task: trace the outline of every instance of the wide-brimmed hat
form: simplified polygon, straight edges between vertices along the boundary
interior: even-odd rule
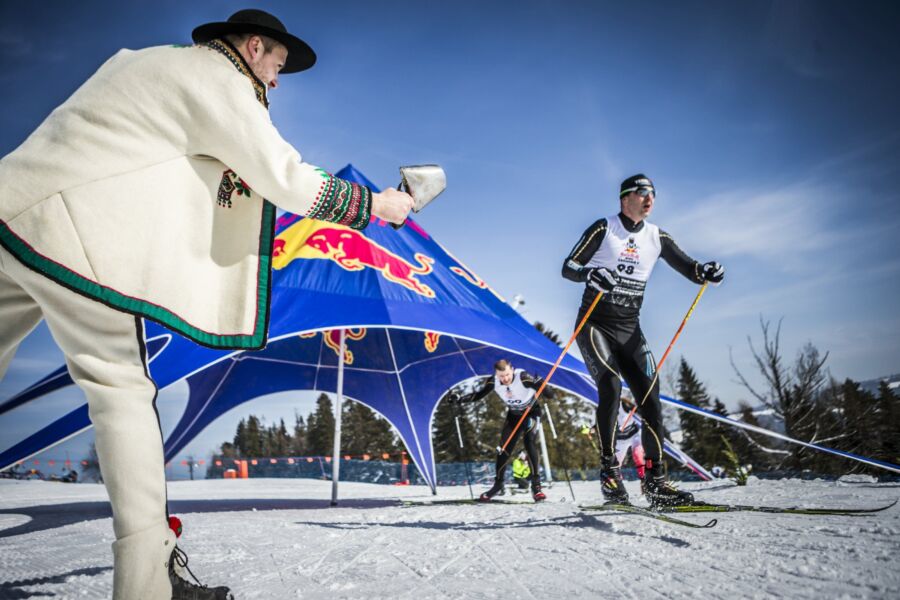
[[[237,12],[230,16],[226,22],[214,22],[201,25],[194,29],[192,33],[192,40],[197,43],[203,43],[229,34],[254,33],[272,38],[285,46],[288,52],[286,63],[279,73],[284,74],[299,72],[308,69],[316,63],[316,54],[308,44],[288,32],[282,22],[274,16],[261,10],[255,9],[246,9]]]

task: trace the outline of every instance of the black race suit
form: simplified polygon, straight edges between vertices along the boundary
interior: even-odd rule
[[[655,377],[656,363],[641,330],[639,316],[644,292],[642,287],[638,293],[630,293],[624,296],[616,294],[616,290],[603,296],[576,339],[587,367],[596,383],[598,392],[597,424],[601,443],[600,450],[601,456],[614,456],[616,446],[617,414],[619,409],[621,392],[621,378],[626,381],[638,405],[638,412],[643,420],[642,441],[647,459],[654,464],[662,464],[664,431],[658,381]],[[609,226],[605,218],[597,221],[588,228],[564,262],[562,272],[565,278],[578,282],[586,282],[590,269],[585,266],[599,249]],[[660,230],[660,257],[682,275],[698,284],[703,282],[701,275],[701,265],[686,255],[668,234]],[[585,290],[576,323],[579,323],[598,293],[588,285]],[[646,224],[642,221],[636,224],[620,212],[617,217],[628,232],[639,233]],[[616,265],[603,265],[611,271],[616,271]]]

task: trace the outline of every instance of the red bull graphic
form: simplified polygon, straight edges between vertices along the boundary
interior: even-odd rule
[[[291,226],[276,237],[273,250],[273,268],[277,270],[285,268],[295,259],[331,259],[347,271],[360,271],[368,267],[379,272],[388,280],[428,298],[434,298],[436,293],[428,286],[420,281],[417,277],[433,272],[434,259],[420,253],[413,255],[419,265],[414,265],[355,230],[339,225],[325,223],[311,219],[306,219]]]
[[[501,296],[482,279],[466,268],[459,266],[453,266],[449,269],[455,274],[462,278],[472,285],[482,289],[486,289],[492,293],[503,302],[506,302]]]
[[[440,338],[440,334],[435,332],[427,331],[424,333],[425,339],[424,343],[426,350],[430,353],[434,353],[438,346]]]
[[[471,284],[475,286],[484,289],[489,288],[485,281],[470,273],[460,267],[454,266],[449,268],[453,272],[464,279]]]
[[[336,355],[340,356],[340,329],[322,331],[324,341],[327,347],[331,348]],[[351,340],[357,341],[362,339],[366,336],[367,332],[366,328],[349,328],[345,330],[345,340],[348,342]],[[344,364],[352,365],[355,357],[349,347],[349,343],[348,343],[344,355]],[[315,337],[319,332],[300,333],[299,337],[306,339]]]

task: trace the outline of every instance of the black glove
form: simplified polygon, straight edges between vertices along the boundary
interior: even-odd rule
[[[716,285],[722,282],[724,278],[724,267],[716,261],[711,261],[702,265],[701,270],[701,276],[704,281],[710,282]]]
[[[598,292],[603,293],[611,292],[620,281],[619,276],[605,268],[592,268],[588,275],[587,282],[588,286]]]
[[[638,427],[634,419],[631,419],[624,429],[623,429],[618,432],[616,437],[619,439],[626,439],[630,438],[638,432]]]

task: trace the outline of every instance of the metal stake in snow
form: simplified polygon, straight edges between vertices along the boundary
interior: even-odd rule
[[[552,474],[550,465],[543,424],[541,424],[538,430],[539,436],[539,440],[541,451],[541,455],[545,476],[544,481],[552,485]],[[534,468],[538,468],[536,464]],[[555,435],[553,439],[556,439]]]
[[[342,328],[340,331],[340,338],[338,364],[337,387],[337,399],[334,411],[335,427],[332,466],[332,495],[331,506],[336,506],[338,502],[338,491],[341,439],[341,419],[343,395],[344,360],[346,341],[346,330]]]
[[[546,479],[547,483],[552,483],[552,475],[549,460],[549,456],[546,445],[544,430],[542,424],[539,431],[540,435],[540,441]],[[550,414],[549,407],[546,412],[547,420],[554,440],[557,440],[557,433],[555,429],[551,414]]]
[[[456,408],[457,413],[455,417],[455,421],[458,435],[460,449],[463,451],[461,457],[464,463],[466,474],[466,479],[471,498],[474,499],[474,494],[471,483],[471,477],[469,471],[469,467],[462,435],[459,416],[461,411],[457,403]]]

